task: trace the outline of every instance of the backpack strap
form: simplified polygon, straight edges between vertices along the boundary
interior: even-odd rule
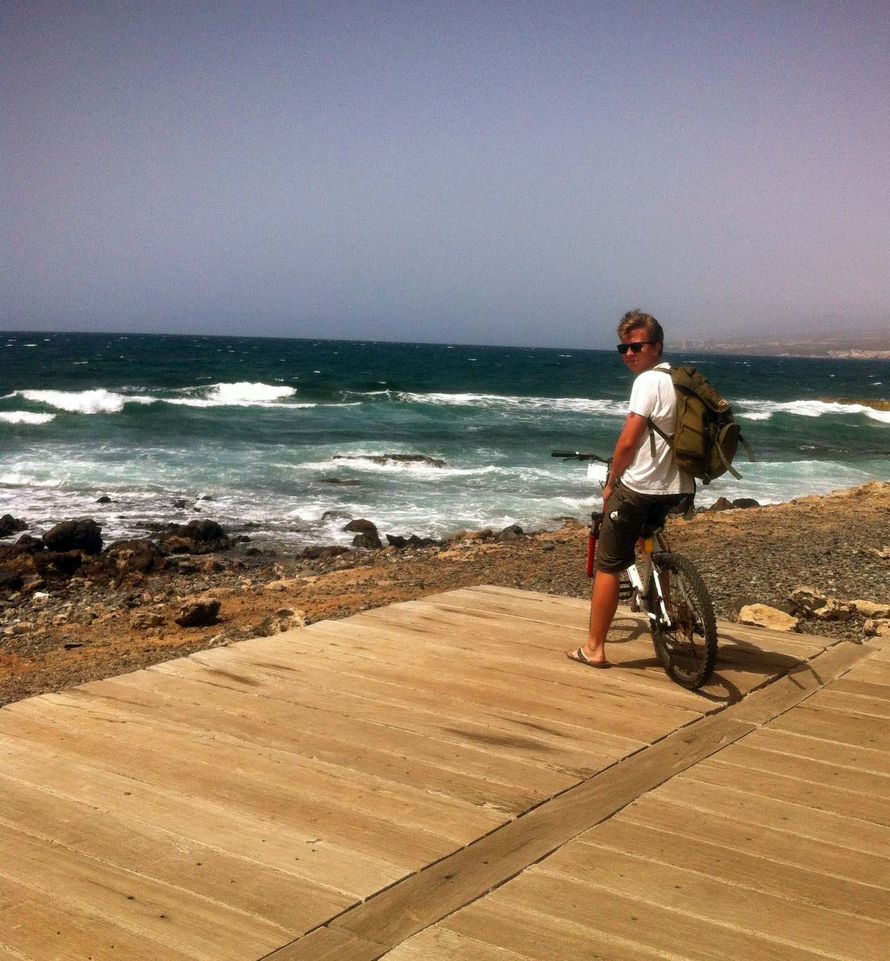
[[[651,416],[647,417],[647,425],[649,430],[650,448],[651,455],[654,461],[656,455],[655,438],[655,433],[659,434],[666,443],[670,446],[672,441],[672,437],[668,435],[655,424]],[[662,368],[651,368],[656,372],[671,375],[670,368],[666,369]]]

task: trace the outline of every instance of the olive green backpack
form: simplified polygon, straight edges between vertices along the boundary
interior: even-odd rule
[[[650,439],[653,457],[655,453],[654,432],[659,434],[670,446],[680,468],[705,484],[727,472],[738,479],[742,476],[731,466],[739,445],[744,445],[750,461],[754,461],[753,451],[741,434],[739,425],[735,422],[729,402],[718,394],[703,375],[693,367],[685,366],[659,371],[671,375],[677,402],[674,436],[668,436],[649,419]]]

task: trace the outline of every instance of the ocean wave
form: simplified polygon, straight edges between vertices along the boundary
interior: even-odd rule
[[[733,405],[740,418],[750,420],[769,420],[776,414],[782,413],[811,418],[834,415],[863,414],[872,419],[882,423],[890,423],[890,411],[877,409],[865,403],[815,400],[801,400],[782,402],[759,400],[739,400]]]
[[[182,393],[190,396],[170,397],[161,398],[167,403],[175,405],[204,408],[228,406],[282,407],[307,408],[317,406],[311,403],[290,404],[282,405],[281,401],[296,394],[296,389],[291,387],[271,385],[260,382],[243,382],[223,383],[183,389]]]
[[[69,413],[96,414],[119,413],[126,403],[150,404],[154,402],[154,398],[134,395],[130,396],[100,388],[86,391],[28,390],[16,391],[12,396],[17,396],[34,403],[40,403]]]
[[[11,411],[9,412],[0,412],[0,421],[12,424],[39,425],[48,423],[55,419],[56,415],[49,413],[38,413],[23,411]]]
[[[386,397],[390,400],[399,403],[425,404],[435,406],[473,407],[486,410],[531,411],[547,411],[604,414],[610,416],[623,416],[627,413],[626,403],[610,400],[573,397],[550,397],[467,393],[415,392],[383,390],[362,392],[359,397]]]

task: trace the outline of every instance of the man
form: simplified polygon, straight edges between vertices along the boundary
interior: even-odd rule
[[[618,327],[619,350],[627,367],[635,376],[630,398],[629,413],[615,447],[609,479],[603,491],[604,517],[596,552],[596,573],[592,589],[589,639],[582,647],[567,653],[569,658],[591,667],[610,668],[605,653],[606,637],[618,605],[620,573],[634,562],[635,547],[645,521],[664,517],[668,510],[694,491],[694,479],[678,468],[669,445],[658,433],[649,429],[649,418],[668,436],[673,435],[676,412],[675,394],[668,364],[662,362],[664,334],[661,325],[650,315],[634,310],[625,314]]]

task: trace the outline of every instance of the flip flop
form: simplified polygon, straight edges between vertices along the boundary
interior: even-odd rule
[[[607,669],[612,667],[611,663],[607,661],[598,662],[590,660],[584,652],[583,648],[579,647],[576,651],[571,652],[567,652],[566,656],[571,660],[584,665],[597,669]]]

